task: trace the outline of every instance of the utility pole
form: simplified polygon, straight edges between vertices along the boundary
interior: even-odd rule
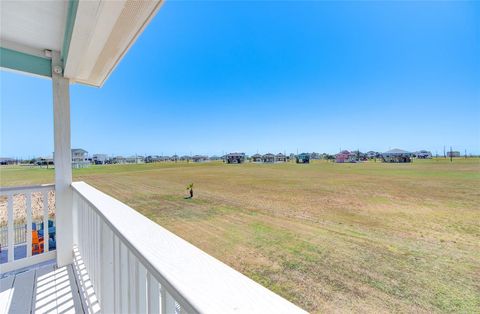
[[[443,150],[444,157],[446,160],[446,154],[445,147],[444,145]]]
[[[450,147],[450,162],[454,161],[452,159],[453,156],[452,147]]]
[[[465,151],[464,156],[466,160],[467,158],[467,151],[465,148]]]

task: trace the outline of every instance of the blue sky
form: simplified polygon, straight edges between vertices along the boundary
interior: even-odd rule
[[[397,147],[409,150],[427,149],[441,153],[444,145],[463,151],[480,153],[480,4],[472,2],[287,2],[214,1],[182,2],[168,1],[101,89],[78,85],[71,85],[72,129],[72,146],[84,148],[91,153],[124,154],[219,154],[232,151],[243,151],[249,153],[312,151],[336,153],[340,148],[383,151]],[[53,150],[53,119],[50,81],[1,71],[1,156],[17,157],[50,155]]]

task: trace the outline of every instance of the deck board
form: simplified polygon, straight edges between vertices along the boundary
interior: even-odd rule
[[[34,284],[36,275],[36,271],[26,271],[15,276],[15,279],[13,285],[13,293],[9,309],[9,312],[14,313],[29,313],[31,309],[31,300],[33,296]]]
[[[48,267],[37,270],[36,282],[35,283],[36,289],[34,295],[32,299],[32,313],[46,313],[50,311],[55,312],[56,303],[55,282],[54,269],[53,265]]]
[[[11,275],[0,280],[0,313],[69,313],[85,313],[84,306],[80,297],[75,272],[71,264],[64,267],[58,268],[53,265],[48,265]]]
[[[14,281],[14,276],[10,276],[5,278],[0,279],[0,313],[7,313],[10,303],[12,291],[14,289],[12,289]]]

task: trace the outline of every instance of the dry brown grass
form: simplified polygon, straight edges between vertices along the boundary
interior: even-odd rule
[[[476,313],[480,311],[480,160],[457,160],[452,164],[443,160],[427,161],[404,165],[374,163],[358,164],[342,164],[318,163],[307,165],[284,164],[270,165],[253,164],[229,165],[218,163],[196,164],[169,164],[97,167],[77,170],[74,174],[76,180],[82,180],[125,202],[145,215],[238,270],[311,312],[455,312]],[[44,183],[51,173],[43,169],[38,172],[4,172],[2,184]],[[195,198],[190,200],[184,199],[186,184],[195,183]]]

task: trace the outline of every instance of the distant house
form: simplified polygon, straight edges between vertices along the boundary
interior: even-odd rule
[[[262,156],[262,161],[265,163],[274,163],[275,161],[275,155],[270,153],[268,153]]]
[[[322,157],[321,156],[319,153],[313,152],[310,154],[310,159],[314,160],[318,160]]]
[[[230,153],[226,155],[225,156],[225,162],[229,164],[237,164],[244,163],[245,159],[245,153]]]
[[[287,162],[287,156],[283,155],[285,154],[280,153],[276,155],[275,158],[275,162]]]
[[[87,167],[90,165],[90,161],[88,159],[88,153],[87,151],[83,149],[78,148],[76,149],[71,149],[72,163],[72,167],[75,168],[82,168]]]
[[[348,162],[348,161],[350,157],[350,152],[348,150],[344,150],[339,153],[335,155],[335,162],[338,163],[343,163]]]
[[[349,152],[348,150],[344,150],[339,153],[335,155],[335,162],[338,163],[354,163],[361,160],[362,156],[364,156],[364,155],[358,152]]]
[[[16,162],[16,160],[12,158],[0,157],[0,165],[8,165],[15,164]]]
[[[310,154],[306,153],[302,153],[296,156],[296,163],[306,164],[310,162]]]
[[[179,156],[175,154],[176,155],[174,155],[170,157],[170,161],[178,162],[177,161],[179,160]]]
[[[165,157],[156,155],[149,155],[151,156],[146,156],[144,160],[146,164],[147,163],[152,163],[156,162],[165,161]]]
[[[251,161],[254,162],[258,163],[263,161],[262,156],[263,155],[261,155],[257,153],[258,154],[253,154],[255,155],[251,156]]]
[[[82,149],[71,149],[72,161],[72,163],[79,162],[83,162],[87,160],[87,157],[88,153],[86,150]]]
[[[451,151],[447,152],[447,157],[460,157],[460,152],[458,151]]]
[[[192,161],[195,162],[203,162],[208,160],[208,157],[207,156],[199,155],[195,155],[192,157]]]
[[[398,149],[393,149],[386,152],[382,153],[382,158],[384,162],[391,163],[406,163],[411,162],[411,158],[413,155],[412,153],[404,150]]]
[[[212,161],[217,161],[223,159],[221,157],[215,155],[213,156],[212,156],[208,159]]]
[[[125,163],[133,164],[136,163],[136,159],[137,160],[135,156],[130,156],[125,158]]]
[[[369,158],[367,158],[367,154],[363,153],[358,150],[354,150],[356,151],[351,151],[351,162],[354,162],[365,161]]]
[[[53,157],[39,157],[35,159],[35,165],[42,166],[54,165],[54,161]]]
[[[369,159],[371,159],[378,158],[381,154],[377,152],[373,151],[369,151],[366,153],[366,157]]]
[[[143,163],[145,162],[145,158],[142,156],[136,155],[134,156],[126,157],[125,159],[125,163],[134,164]]]
[[[98,165],[99,164],[106,164],[108,159],[108,156],[105,154],[94,154],[92,157],[92,161],[93,163]]]
[[[432,153],[428,151],[424,150],[422,150],[415,153],[415,154],[417,158],[422,159],[431,159],[432,157]]]
[[[111,159],[111,163],[116,164],[122,164],[126,163],[126,158],[122,156],[116,156]]]

